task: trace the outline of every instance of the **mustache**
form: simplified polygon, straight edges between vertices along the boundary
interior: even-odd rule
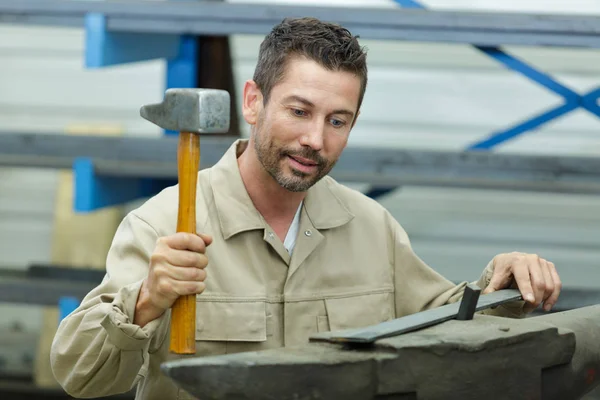
[[[322,165],[327,163],[327,159],[321,156],[318,151],[314,150],[310,148],[304,148],[300,150],[283,150],[282,153],[283,156],[296,156],[308,159],[318,164],[318,165]]]

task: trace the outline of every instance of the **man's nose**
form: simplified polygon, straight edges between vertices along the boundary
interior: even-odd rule
[[[310,125],[305,132],[300,138],[300,144],[303,146],[307,146],[311,148],[316,151],[320,151],[323,147],[324,135],[324,123],[322,122],[316,121]]]

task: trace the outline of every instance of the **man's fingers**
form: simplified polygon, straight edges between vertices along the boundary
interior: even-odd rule
[[[542,267],[539,260],[530,258],[527,263],[531,280],[531,284],[534,292],[535,300],[533,306],[537,307],[542,303],[545,297],[546,287],[546,283],[544,275],[542,271]]]
[[[208,264],[208,259],[205,254],[191,251],[181,250],[166,250],[166,261],[170,264],[175,266],[182,267],[205,268]]]
[[[205,246],[209,246],[212,242],[213,240],[212,236],[204,233],[200,233],[196,234],[201,237],[200,238],[204,240]]]
[[[545,308],[548,304],[547,301],[554,291],[554,284],[553,279],[549,271],[548,265],[546,260],[540,258],[540,267],[542,275],[544,280],[545,286],[545,290],[544,290],[542,302],[544,303],[544,309],[549,310]]]
[[[493,274],[487,287],[483,290],[482,294],[488,294],[498,290],[501,287],[504,280],[500,273],[497,273]]]
[[[207,273],[205,269],[196,268],[188,267],[183,267],[170,265],[167,269],[168,276],[174,280],[188,282],[194,281],[198,282],[206,280]]]
[[[498,264],[495,257],[493,268],[493,273],[489,283],[486,288],[485,287],[481,294],[488,294],[501,289],[509,285],[512,280],[512,275],[509,266],[505,264]]]
[[[166,246],[172,249],[181,250],[187,250],[200,253],[204,253],[208,245],[204,239],[212,241],[211,237],[207,235],[182,232],[175,233],[176,234],[159,238],[158,243]]]
[[[520,264],[518,265],[513,265],[513,274],[518,287],[522,295],[524,300],[534,305],[536,299],[532,285],[529,269],[527,264]]]
[[[553,283],[553,290],[549,297],[545,300],[544,309],[549,312],[554,305],[555,305],[558,300],[562,287],[562,283],[559,276],[553,263],[546,261],[546,266]]]
[[[187,282],[179,281],[174,281],[173,286],[174,292],[181,296],[200,294],[205,290],[206,286],[204,282],[199,282],[185,281]]]

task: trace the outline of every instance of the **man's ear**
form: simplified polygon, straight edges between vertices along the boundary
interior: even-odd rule
[[[257,84],[252,80],[247,80],[245,83],[243,93],[242,113],[246,122],[251,125],[255,125],[258,119],[262,106],[263,97],[261,92]]]

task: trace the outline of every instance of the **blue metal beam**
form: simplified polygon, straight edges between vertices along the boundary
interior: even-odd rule
[[[178,181],[171,179],[154,179],[134,177],[126,177],[100,176],[96,174],[93,162],[90,158],[83,157],[75,160],[73,166],[75,195],[74,196],[74,208],[76,212],[83,213],[87,213],[101,208],[118,205],[139,199],[152,196],[168,186],[174,185]]]
[[[572,111],[579,106],[575,103],[570,101],[549,110],[532,118],[526,120],[514,127],[498,132],[494,133],[490,136],[467,147],[470,150],[488,150],[498,145],[514,138],[526,132],[536,129],[545,124]]]
[[[579,96],[576,92],[554,80],[552,77],[534,68],[523,61],[512,55],[510,55],[496,47],[475,46],[478,50],[502,64],[509,69],[513,71],[521,74],[530,80],[565,98],[567,100],[576,100]]]
[[[197,82],[198,58],[199,47],[197,38],[193,36],[183,36],[179,38],[179,49],[177,57],[167,60],[167,64],[165,84],[165,89],[174,88],[192,88],[197,87]],[[177,135],[179,132],[165,130],[165,134],[170,135]]]
[[[416,1],[412,0],[395,0],[396,3],[403,8],[407,8],[424,9],[425,7]]]
[[[192,88],[197,86],[198,39],[194,36],[154,33],[140,33],[110,32],[107,28],[106,15],[91,12],[85,16],[85,67],[91,69],[157,59],[166,59],[165,90],[171,88]],[[125,178],[121,177],[101,176],[95,173],[92,161],[87,158],[80,158],[74,162],[73,168],[74,176],[74,208],[76,212],[90,212],[100,208],[121,204],[141,198],[152,196],[165,187],[178,182],[172,180],[129,177]],[[165,135],[175,135],[179,132],[165,130]]]
[[[600,107],[597,102],[600,95],[600,87],[586,94],[582,95],[558,82],[550,76],[534,68],[518,58],[507,53],[497,47],[473,46],[484,54],[497,61],[509,69],[521,74],[527,78],[563,98],[565,103],[551,109],[519,123],[515,126],[493,133],[489,136],[468,146],[467,150],[489,150],[496,146],[555,120],[579,108],[583,108],[600,118]],[[395,187],[380,187],[370,189],[365,195],[374,198],[387,194],[396,189]],[[394,0],[401,7],[425,9],[423,5],[413,0]]]
[[[85,67],[91,69],[161,58],[174,58],[178,56],[180,48],[180,39],[178,35],[125,33],[109,32],[106,25],[106,17],[101,14],[92,13],[85,16]]]
[[[600,118],[600,106],[599,102],[600,94],[600,86],[581,97],[581,107],[592,113]]]

